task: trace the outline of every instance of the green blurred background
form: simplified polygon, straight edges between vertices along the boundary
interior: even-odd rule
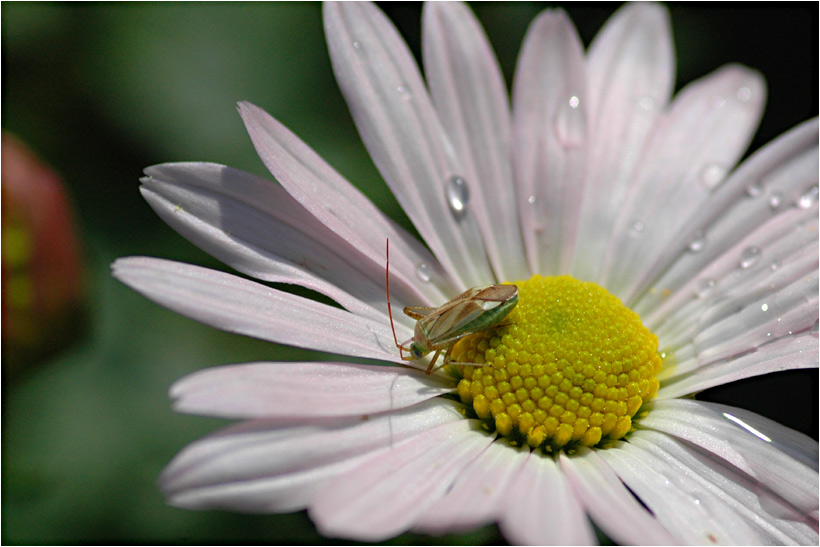
[[[180,510],[166,505],[155,483],[161,469],[181,447],[226,422],[173,413],[166,392],[175,379],[206,366],[254,360],[295,360],[316,355],[216,331],[161,309],[111,279],[108,264],[126,254],[159,256],[225,269],[163,224],[138,195],[138,179],[144,167],[161,162],[196,160],[218,162],[266,176],[233,106],[237,100],[250,100],[285,123],[393,217],[411,227],[364,151],[333,77],[323,36],[319,3],[229,4],[156,3],[70,4],[2,3],[2,129],[17,136],[63,177],[74,209],[85,265],[87,318],[70,344],[49,358],[27,363],[25,371],[4,379],[2,409],[2,542],[7,543],[216,543],[221,542],[322,543],[303,511],[291,515],[255,516]],[[800,7],[704,8],[690,5],[670,6],[678,56],[678,87],[726,63],[736,61],[761,70],[769,84],[769,105],[752,150],[818,112],[817,9],[813,4]],[[708,392],[703,398],[749,407],[817,438],[817,373],[813,371],[777,374]],[[526,26],[546,4],[474,4],[495,48],[509,83]],[[566,6],[586,45],[617,6]],[[419,56],[419,4],[388,3],[383,6]],[[407,534],[389,543],[495,543],[503,541],[493,526],[468,535],[437,538]],[[796,400],[809,412],[794,412]]]

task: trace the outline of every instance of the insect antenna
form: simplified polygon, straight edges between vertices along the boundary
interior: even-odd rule
[[[389,277],[389,237],[386,241],[386,283],[387,301],[388,309],[394,341],[396,346],[401,349],[402,347],[398,342],[397,336],[395,330],[392,313],[392,309],[390,300]]]

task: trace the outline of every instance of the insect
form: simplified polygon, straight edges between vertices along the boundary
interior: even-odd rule
[[[467,335],[478,333],[500,325],[501,321],[511,312],[518,302],[518,286],[497,284],[470,288],[439,307],[405,307],[403,310],[406,315],[416,320],[413,338],[399,344],[393,321],[389,287],[389,240],[387,244],[386,282],[388,309],[395,343],[400,352],[400,359],[407,361],[421,358],[433,351],[435,352],[425,373],[430,374],[436,369],[435,364],[441,352],[445,351],[443,366],[452,363],[450,355],[456,342]],[[473,363],[455,363],[459,364],[475,364]]]

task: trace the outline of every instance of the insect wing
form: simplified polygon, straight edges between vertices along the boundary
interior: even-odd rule
[[[488,285],[490,286],[472,288],[459,295],[439,308],[433,313],[420,320],[420,325],[433,345],[445,343],[449,340],[455,340],[467,334],[480,331],[488,328],[502,319],[507,314],[499,315],[496,320],[479,321],[493,317],[485,315],[505,305],[511,310],[513,306],[508,304],[514,299],[517,303],[517,288],[513,285]]]

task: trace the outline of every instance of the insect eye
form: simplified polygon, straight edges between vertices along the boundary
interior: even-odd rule
[[[420,351],[419,347],[415,344],[414,343],[411,347],[411,351],[415,359],[419,359],[419,358],[423,357],[423,353]]]

